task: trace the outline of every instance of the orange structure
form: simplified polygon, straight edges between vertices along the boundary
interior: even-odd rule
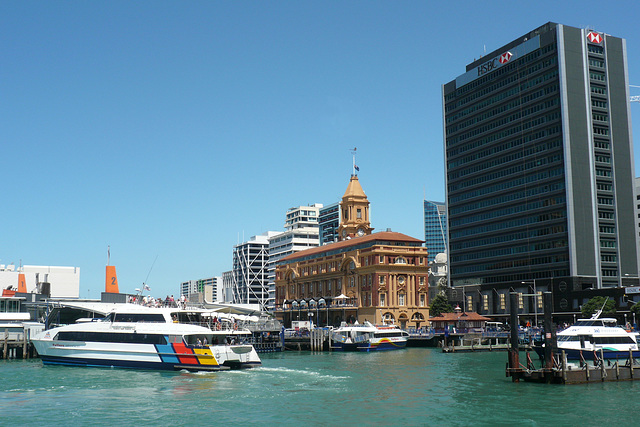
[[[106,268],[106,272],[105,293],[119,293],[116,271],[115,266],[107,265]]]
[[[27,293],[26,281],[24,273],[19,273],[18,278],[18,292],[21,293]]]

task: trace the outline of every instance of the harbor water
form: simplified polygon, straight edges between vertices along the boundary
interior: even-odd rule
[[[506,352],[445,354],[434,348],[409,348],[398,351],[371,353],[333,353],[287,352],[261,355],[264,366],[252,370],[205,373],[146,371],[56,366],[43,366],[41,360],[0,360],[0,425],[199,425],[203,424],[264,425],[338,425],[536,425],[597,426],[611,423],[632,425],[637,421],[639,407],[640,382],[618,382],[581,385],[553,385],[511,382],[505,375]]]

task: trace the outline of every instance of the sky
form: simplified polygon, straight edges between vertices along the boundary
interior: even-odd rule
[[[629,84],[640,86],[640,2],[536,1],[161,1],[5,1],[0,2],[0,132],[2,201],[0,205],[0,264],[68,266],[80,267],[80,297],[98,298],[104,289],[108,247],[111,264],[116,266],[120,292],[132,292],[146,281],[155,297],[178,294],[180,282],[217,276],[232,269],[233,246],[265,231],[283,231],[288,208],[315,203],[330,204],[341,200],[352,172],[352,148],[357,148],[358,178],[370,201],[372,226],[378,231],[390,229],[424,240],[423,200],[445,201],[441,85],[464,73],[466,65],[549,21],[604,32],[627,40]],[[637,175],[640,171],[640,103],[631,103]],[[640,95],[640,88],[631,87],[630,95]]]

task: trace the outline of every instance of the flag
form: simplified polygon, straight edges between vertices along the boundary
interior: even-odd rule
[[[147,290],[149,291],[151,290],[149,286],[147,284],[143,284],[143,291]]]
[[[354,165],[355,170],[358,171],[359,171],[359,167],[356,165]]]

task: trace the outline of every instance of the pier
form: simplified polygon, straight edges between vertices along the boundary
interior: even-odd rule
[[[605,360],[602,348],[599,355],[595,352],[593,363],[582,360],[577,363],[568,363],[566,353],[557,351],[557,342],[555,326],[552,321],[552,293],[544,292],[545,353],[542,367],[536,369],[527,350],[526,355],[526,360],[523,364],[520,360],[520,350],[517,335],[512,330],[511,343],[506,371],[506,376],[511,377],[513,382],[523,381],[553,384],[577,384],[598,382],[625,381],[640,379],[640,364],[634,359],[632,350],[630,350],[627,358],[623,360]],[[517,324],[518,293],[510,293],[511,324]]]
[[[34,357],[36,355],[35,350],[28,338],[28,333],[25,333],[25,329],[20,328],[20,331],[10,331],[8,327],[3,330],[0,330],[0,359],[26,359]]]
[[[550,368],[544,367],[536,370],[528,354],[526,366],[508,367],[506,374],[516,382],[520,380],[531,382],[562,384],[577,384],[597,382],[626,381],[640,379],[640,364],[634,359],[631,350],[628,358],[621,361],[617,360],[614,362],[600,358],[592,364],[587,363],[573,364],[568,363],[564,350],[559,356],[554,359]]]

